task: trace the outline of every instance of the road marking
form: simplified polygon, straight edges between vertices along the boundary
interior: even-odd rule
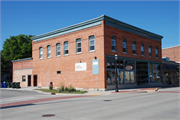
[[[4,102],[13,101],[22,100],[31,98],[35,98],[33,97],[27,97],[25,98],[21,98],[8,100],[0,101],[0,103]]]

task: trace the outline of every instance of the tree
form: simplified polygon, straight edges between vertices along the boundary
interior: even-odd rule
[[[29,57],[32,57],[32,42],[30,38],[34,36],[30,35],[25,35],[21,34],[17,36],[10,36],[10,38],[5,40],[3,46],[3,50],[1,50],[1,77],[5,71],[6,73],[7,71],[7,69],[13,69],[8,67],[12,67],[11,62],[11,60],[15,60]]]

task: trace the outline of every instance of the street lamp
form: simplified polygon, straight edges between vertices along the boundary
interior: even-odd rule
[[[117,63],[118,57],[116,53],[115,56],[115,78],[116,84],[116,88],[115,92],[119,92],[118,89],[117,76]]]

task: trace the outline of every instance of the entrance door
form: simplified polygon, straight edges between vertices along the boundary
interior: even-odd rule
[[[28,75],[28,86],[31,86],[31,75]]]
[[[148,83],[148,64],[149,63],[145,62],[136,61],[136,80],[138,85],[142,84],[143,83]]]
[[[37,86],[37,75],[34,75],[34,80],[33,81],[34,87]]]

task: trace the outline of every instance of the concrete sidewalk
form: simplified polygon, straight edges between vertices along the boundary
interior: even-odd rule
[[[88,93],[81,94],[84,95],[107,95],[119,93],[126,93],[141,92],[154,92],[158,90],[158,88],[156,87],[152,87],[154,88],[135,88],[129,89],[131,88],[127,89],[119,89],[119,92],[115,92],[115,90],[99,91],[88,90]],[[7,90],[11,90],[26,91],[31,91],[40,92],[46,94],[50,94],[52,93],[43,92],[38,90],[34,90],[34,89],[38,89],[38,87],[25,87],[23,88],[18,89],[14,88],[15,89],[11,88],[0,88],[1,89]],[[81,95],[79,94],[70,94],[60,93],[56,93],[56,95],[63,95],[61,94],[66,95]]]

